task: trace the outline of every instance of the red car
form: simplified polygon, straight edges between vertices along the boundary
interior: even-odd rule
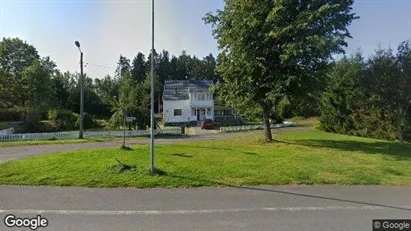
[[[217,126],[216,125],[213,120],[209,119],[206,119],[202,121],[201,124],[201,129],[213,129]]]

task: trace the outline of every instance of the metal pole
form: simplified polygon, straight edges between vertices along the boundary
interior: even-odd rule
[[[123,142],[122,147],[125,148],[125,140],[126,126],[126,110],[122,110],[124,111],[123,126]]]
[[[150,134],[151,132],[150,141],[150,170],[151,174],[155,174],[154,155],[154,0],[152,0],[152,35],[151,64],[151,111],[150,115],[151,119],[151,129]]]
[[[79,135],[79,139],[83,139],[83,122],[84,114],[83,110],[84,106],[84,83],[83,66],[83,52],[81,52],[80,55],[80,67],[81,71],[80,76],[80,122]]]
[[[123,142],[122,147],[125,148],[125,139],[126,123],[126,109],[124,106],[123,111]],[[122,77],[122,67],[120,67],[120,80]]]

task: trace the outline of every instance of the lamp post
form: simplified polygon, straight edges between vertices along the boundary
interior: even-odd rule
[[[150,141],[150,170],[151,174],[155,174],[154,155],[154,0],[150,0],[152,1],[152,35],[151,64],[151,110],[150,114],[151,120]]]
[[[80,52],[80,72],[81,70],[79,82],[80,86],[80,122],[79,135],[79,139],[83,139],[83,118],[84,114],[83,110],[84,106],[84,83],[83,78],[84,80],[83,69],[83,52],[81,51],[80,44],[78,41],[75,41],[75,44],[78,48]]]

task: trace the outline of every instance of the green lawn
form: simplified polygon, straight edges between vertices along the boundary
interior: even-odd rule
[[[156,165],[159,170],[157,176],[150,176],[148,169],[149,165],[149,146],[145,145],[134,146],[131,150],[121,150],[117,148],[94,149],[50,154],[0,164],[0,184],[39,185],[77,186],[98,187],[135,187],[139,188],[158,187],[181,187],[235,185],[323,184],[372,184],[395,185],[411,185],[411,144],[401,146],[397,143],[321,132],[316,130],[277,136],[278,141],[267,144],[263,142],[263,137],[252,137],[221,140],[180,143],[158,145],[156,149]],[[124,166],[118,165],[116,159],[125,164]]]
[[[24,141],[12,141],[0,142],[0,147],[11,147],[18,146],[35,145],[39,145],[60,144],[66,144],[81,143],[94,142],[113,141],[118,140],[122,140],[122,138],[87,138],[83,139],[64,139],[48,140],[44,140]],[[144,139],[147,137],[135,137],[133,138],[126,138],[126,140]]]

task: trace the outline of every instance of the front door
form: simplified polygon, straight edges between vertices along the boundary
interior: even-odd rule
[[[205,113],[206,115],[205,108],[200,108],[198,109],[197,110],[197,119],[198,121],[202,121],[206,118]]]

